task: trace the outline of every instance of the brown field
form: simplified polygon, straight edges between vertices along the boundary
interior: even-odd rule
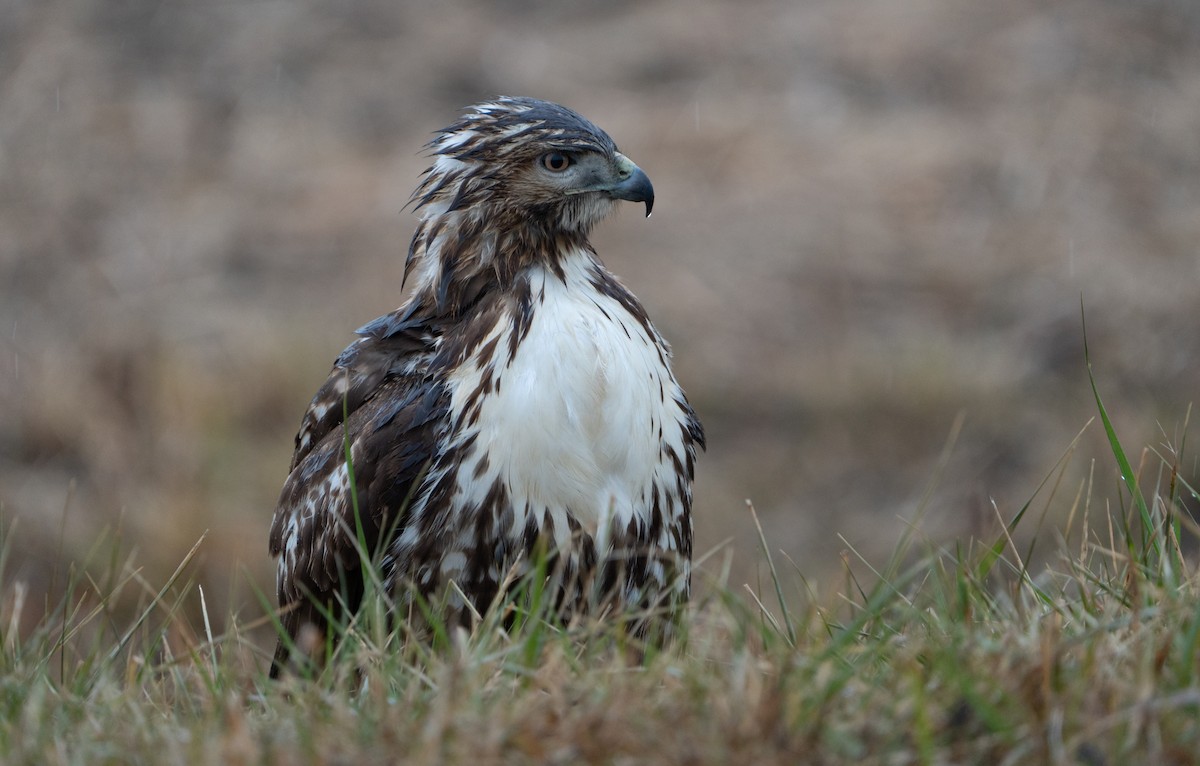
[[[1014,2],[932,0],[447,2],[8,2],[0,4],[0,498],[10,548],[7,579],[27,582],[37,601],[108,532],[136,553],[148,583],[160,584],[207,529],[193,576],[204,585],[212,615],[261,613],[247,581],[271,592],[265,535],[302,411],[354,328],[400,303],[403,256],[414,218],[402,209],[425,162],[419,147],[466,104],[499,93],[557,99],[597,121],[653,178],[659,198],[647,221],[631,207],[597,232],[600,255],[643,300],[675,350],[678,373],[708,429],[710,447],[699,466],[696,512],[700,551],[732,539],[735,580],[754,578],[756,538],[743,500],[753,498],[772,544],[819,584],[833,581],[847,543],[871,559],[890,551],[932,482],[920,534],[949,545],[1014,515],[1095,413],[1083,360],[1082,299],[1098,386],[1135,464],[1141,447],[1177,448],[1200,376],[1200,6],[1187,0]],[[1097,496],[1116,499],[1117,475],[1097,424],[1086,430],[1045,523],[1054,529],[1095,458]],[[1200,476],[1189,456],[1181,466],[1194,486]]]

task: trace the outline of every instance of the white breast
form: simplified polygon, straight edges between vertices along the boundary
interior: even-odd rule
[[[606,551],[611,522],[625,526],[634,515],[646,516],[656,471],[662,457],[660,427],[675,437],[685,419],[674,396],[676,385],[656,342],[620,302],[596,290],[589,281],[590,257],[583,253],[565,263],[566,280],[543,270],[532,275],[533,313],[530,327],[507,368],[499,370],[498,390],[484,399],[477,420],[476,451],[458,473],[462,500],[479,502],[498,476],[506,483],[518,530],[524,527],[526,512],[550,515],[560,544],[568,533],[567,512],[595,537],[600,552]],[[453,376],[451,410],[456,417],[486,371],[467,364]],[[506,316],[490,334],[506,342],[510,321]],[[473,468],[485,454],[489,465],[477,479]]]

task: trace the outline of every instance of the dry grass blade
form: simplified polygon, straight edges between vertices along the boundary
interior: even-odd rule
[[[762,551],[768,567],[782,614],[783,625],[789,644],[794,646],[796,642],[796,634],[784,595],[778,572],[774,564],[770,549],[753,503],[747,498],[746,504],[754,523],[759,539]],[[763,610],[778,631],[781,627],[769,614],[755,595],[755,600]]]
[[[190,564],[207,536],[207,531],[200,536],[150,603],[146,606],[108,654],[108,661],[115,660],[128,645],[130,640],[145,623],[148,618],[160,605],[167,594]]]

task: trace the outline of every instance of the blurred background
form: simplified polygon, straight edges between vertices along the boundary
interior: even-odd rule
[[[834,583],[848,546],[882,564],[929,491],[918,535],[940,545],[991,534],[1026,503],[1096,412],[1083,362],[1082,299],[1096,380],[1133,461],[1179,446],[1200,374],[1200,5],[1189,0],[807,0],[510,0],[506,2],[0,0],[0,504],[8,553],[5,580],[25,582],[33,604],[114,538],[157,587],[208,530],[190,575],[204,585],[211,615],[261,616],[251,584],[274,595],[265,538],[302,412],[355,327],[400,304],[403,260],[415,218],[402,208],[426,163],[421,145],[468,104],[499,93],[564,102],[605,128],[654,181],[658,203],[647,221],[631,205],[595,235],[601,255],[644,302],[675,350],[677,373],[709,431],[696,489],[698,549],[733,551],[732,585],[754,580],[760,556],[745,499],[754,500],[770,543],[816,584]],[[1098,423],[1085,429],[1045,523],[1059,529],[1082,481],[1094,476],[1093,506],[1119,504],[1118,477]],[[1184,479],[1200,479],[1185,453]]]

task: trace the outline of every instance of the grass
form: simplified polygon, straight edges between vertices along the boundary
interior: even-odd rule
[[[661,651],[631,645],[631,639],[604,624],[557,624],[542,618],[536,586],[502,607],[526,615],[506,630],[494,609],[473,633],[446,631],[433,643],[389,635],[371,609],[347,629],[333,662],[310,677],[267,681],[272,619],[227,618],[225,634],[214,635],[202,588],[186,578],[199,541],[164,585],[147,584],[116,538],[103,544],[68,574],[64,598],[31,628],[22,628],[23,584],[0,580],[0,761],[7,763],[564,763],[1055,764],[1196,763],[1200,758],[1200,578],[1187,553],[1198,537],[1186,508],[1200,499],[1188,482],[1183,443],[1144,452],[1138,470],[1130,464],[1097,392],[1096,399],[1122,486],[1111,506],[1096,499],[1094,465],[1076,488],[1067,490],[1071,448],[1030,502],[991,539],[944,548],[908,535],[869,581],[851,574],[834,599],[815,596],[796,565],[777,566],[764,536],[762,554],[769,584],[745,597],[718,574],[703,584],[678,642]],[[1032,546],[1017,550],[1018,527],[1062,496],[1072,498],[1065,528],[1033,536],[1034,544],[1054,549],[1034,571]],[[131,592],[142,594],[132,612],[118,609]],[[14,529],[7,527],[1,557],[12,554]]]

